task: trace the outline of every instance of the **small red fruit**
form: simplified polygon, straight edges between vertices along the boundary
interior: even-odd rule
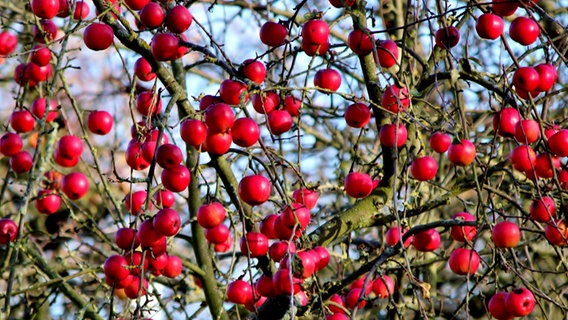
[[[521,235],[519,226],[513,222],[507,221],[503,221],[496,224],[493,228],[491,233],[494,245],[499,248],[514,248],[519,243]]]
[[[436,160],[429,156],[425,156],[414,159],[410,167],[412,176],[419,181],[427,181],[433,179],[436,175],[438,170],[438,166]]]
[[[163,170],[161,176],[161,180],[164,187],[169,190],[173,192],[181,192],[185,190],[189,184],[191,179],[190,173],[187,167],[180,163],[177,167]]]
[[[413,242],[412,243],[416,250],[423,252],[433,251],[437,249],[440,245],[441,240],[439,232],[435,228],[429,229],[414,234]]]
[[[349,33],[347,42],[348,46],[355,54],[360,55],[365,55],[370,53],[373,51],[374,43],[374,39],[369,30],[355,29]]]
[[[458,275],[470,275],[474,274],[477,270],[479,266],[480,262],[480,257],[476,251],[464,248],[456,248],[451,254],[448,261],[449,266],[452,271],[453,272]]]
[[[246,304],[253,300],[253,289],[251,285],[247,282],[243,280],[237,280],[230,283],[227,287],[227,301],[237,304]]]
[[[403,146],[407,139],[407,135],[408,135],[406,127],[401,123],[399,123],[397,131],[396,124],[386,124],[382,126],[379,132],[379,137],[381,145],[385,147],[391,147],[389,148],[399,147]]]
[[[249,147],[255,144],[258,140],[260,136],[260,129],[258,125],[255,120],[251,118],[246,117],[242,118],[236,119],[231,130],[232,138],[234,143],[239,146],[245,148]]]
[[[276,47],[281,45],[285,43],[285,39],[288,34],[287,29],[282,24],[270,21],[266,21],[263,25],[260,30],[260,38],[263,43],[267,45],[272,47]]]
[[[504,23],[503,19],[499,16],[495,14],[488,13],[484,13],[478,17],[475,28],[480,38],[494,40],[498,38],[503,33],[504,29]]]
[[[397,245],[400,243],[401,237],[405,234],[407,230],[402,228],[399,226],[393,226],[388,229],[385,234],[385,241],[389,246],[393,247]],[[404,248],[408,248],[408,246],[412,243],[413,239],[413,236],[409,236],[411,237],[407,237],[403,244],[404,244]]]
[[[224,207],[221,203],[217,202],[211,202],[213,203],[201,205],[198,209],[197,214],[197,221],[199,225],[206,229],[215,227],[222,223],[226,216],[226,211]]]
[[[241,102],[241,100],[245,102],[248,100],[247,85],[237,80],[225,79],[220,86],[220,94],[221,98],[226,104],[233,105],[239,105]]]
[[[167,236],[173,236],[178,233],[181,226],[181,221],[180,216],[178,212],[169,208],[165,208],[158,211],[158,213],[154,216],[153,223],[154,229],[160,234]]]
[[[318,87],[319,89],[323,89],[328,90],[334,92],[338,90],[341,85],[341,77],[340,73],[336,70],[332,69],[323,69],[316,72],[314,79],[314,86]]]
[[[556,206],[553,198],[546,196],[542,196],[544,197],[533,200],[530,206],[530,217],[534,220],[540,222],[548,222],[555,217],[556,210]]]
[[[449,147],[448,152],[448,158],[454,165],[461,166],[466,166],[472,163],[475,159],[476,153],[476,149],[473,143],[466,139],[462,139],[459,143],[454,143]]]
[[[471,241],[475,236],[477,231],[476,226],[452,226],[451,229],[450,236],[456,241],[462,242]],[[466,212],[461,212],[452,216],[452,219],[456,220],[465,221],[474,221],[476,220],[474,216]]]
[[[264,256],[267,253],[269,248],[268,239],[265,235],[259,232],[253,232],[248,232],[245,236],[241,238],[240,243],[240,247],[241,251],[245,256],[249,253],[251,258]]]
[[[68,198],[72,200],[77,200],[81,198],[88,192],[89,188],[89,183],[87,177],[83,174],[79,172],[73,172],[68,174],[63,177],[62,182],[61,189]]]
[[[109,133],[112,129],[114,121],[112,116],[109,112],[102,110],[97,110],[90,113],[87,120],[87,125],[90,131],[95,134],[100,135],[105,135]]]
[[[384,275],[377,278],[373,281],[372,291],[376,294],[378,298],[382,299],[387,298],[393,294],[394,294],[395,288],[395,284],[392,278],[388,275]]]
[[[292,126],[293,122],[292,117],[286,110],[274,110],[267,114],[267,125],[269,129],[272,134],[278,136],[284,133],[289,131]]]
[[[83,38],[86,46],[90,49],[96,51],[104,50],[110,47],[113,43],[114,35],[112,28],[108,25],[101,23],[94,22],[88,25],[85,29],[83,34]]]
[[[363,103],[354,103],[347,107],[345,112],[344,117],[347,123],[350,127],[357,128],[362,128],[370,121],[371,113],[368,106]]]
[[[523,317],[527,316],[531,313],[534,308],[535,304],[535,300],[534,296],[532,292],[526,288],[517,288],[510,292],[505,299],[505,306],[508,313],[515,317]]]
[[[493,119],[493,128],[499,136],[507,137],[514,136],[517,123],[521,120],[519,112],[515,108],[507,107],[494,114]]]
[[[490,298],[488,305],[488,310],[492,317],[498,320],[511,320],[515,317],[509,313],[506,308],[505,304],[508,294],[507,292],[498,292]]]
[[[377,55],[379,60],[379,64],[384,68],[389,68],[393,66],[397,63],[399,55],[397,43],[392,40],[388,39],[384,40],[378,42],[377,51]]]
[[[527,17],[519,16],[512,21],[509,28],[509,35],[511,39],[522,45],[529,45],[535,42],[538,37],[540,33],[540,29],[538,23],[532,19]]]
[[[401,87],[395,84],[390,86],[386,88],[382,96],[382,102],[381,100],[382,107],[391,112],[396,113],[400,111],[404,111],[408,107],[410,103],[410,98],[408,90],[406,87]]]
[[[345,190],[349,196],[356,198],[363,198],[368,196],[372,192],[373,188],[373,183],[372,179],[368,174],[360,172],[351,172],[345,177],[344,186]]]
[[[0,218],[0,245],[5,245],[16,240],[16,238],[18,231],[18,225],[11,219],[6,218],[2,218],[1,220]]]
[[[457,45],[460,39],[460,32],[456,27],[452,26],[444,27],[436,31],[435,36],[435,41],[436,45],[440,48],[449,50],[451,48]]]
[[[166,19],[166,25],[169,31],[176,33],[183,33],[189,28],[192,23],[193,19],[192,15],[186,7],[182,5],[177,5],[170,9],[167,14]]]
[[[250,80],[255,83],[259,85],[265,80],[266,76],[266,68],[264,64],[259,60],[247,59],[242,64],[240,70],[243,75]]]
[[[250,205],[259,205],[267,201],[270,196],[271,190],[271,185],[270,181],[265,177],[261,175],[252,175],[244,177],[239,183],[238,190],[239,196],[241,200]]]

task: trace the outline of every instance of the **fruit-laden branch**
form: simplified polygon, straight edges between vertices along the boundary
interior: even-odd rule
[[[142,39],[138,35],[129,25],[128,21],[124,18],[111,6],[111,2],[106,2],[103,0],[93,0],[96,7],[101,13],[109,10],[115,14],[116,18],[110,13],[104,14],[101,18],[102,21],[112,27],[115,36],[120,40],[123,45],[144,57],[151,65],[152,69],[166,89],[172,95],[177,94],[179,98],[177,102],[179,108],[183,109],[185,113],[191,116],[196,115],[188,99],[184,87],[182,87],[172,74],[162,63],[158,61],[152,56],[149,45]]]

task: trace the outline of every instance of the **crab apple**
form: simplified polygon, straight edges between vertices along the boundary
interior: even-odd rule
[[[398,127],[398,131],[396,128],[396,124],[386,124],[382,126],[379,132],[379,139],[382,146],[391,148],[403,146],[407,139],[408,134],[405,125],[399,122]]]
[[[534,308],[535,304],[535,300],[534,296],[532,292],[526,288],[516,288],[507,295],[505,299],[505,306],[508,313],[515,317],[523,317],[527,316],[531,313]]]
[[[178,59],[180,57],[178,50],[180,47],[180,39],[177,35],[170,33],[158,33],[153,36],[151,43],[151,51],[152,55],[156,60],[161,61],[169,61]]]
[[[516,140],[520,143],[524,143],[529,144],[536,142],[540,137],[540,126],[537,121],[530,119],[524,119],[516,123],[515,129],[514,136]]]
[[[104,263],[103,269],[105,276],[111,280],[112,282],[116,282],[125,279],[130,273],[129,264],[125,256],[119,255],[112,255],[107,258]]]
[[[228,239],[230,235],[230,231],[228,227],[224,224],[220,224],[212,228],[206,229],[205,230],[205,236],[208,242],[211,243],[216,244],[220,244],[224,243]]]
[[[457,45],[460,39],[460,32],[456,27],[452,26],[443,27],[436,31],[435,36],[435,42],[438,47],[442,49],[448,49],[452,48]]]
[[[278,136],[284,133],[289,131],[293,124],[292,117],[286,110],[274,110],[267,114],[267,125],[271,133]]]
[[[139,240],[136,236],[136,230],[128,227],[124,227],[118,229],[115,234],[115,242],[119,248],[126,251],[130,251],[137,248],[140,244]]]
[[[367,295],[361,292],[364,291],[360,288],[355,288],[350,290],[347,294],[345,298],[345,303],[346,307],[350,309],[354,309],[356,306],[358,309],[362,309],[366,305],[367,301],[364,300],[366,296]]]
[[[372,290],[377,296],[377,297],[382,299],[387,298],[393,294],[394,294],[395,288],[395,284],[393,280],[390,276],[386,275],[382,275],[373,281]]]
[[[456,248],[451,254],[448,261],[448,264],[453,273],[457,275],[470,275],[475,274],[478,268],[480,263],[480,259],[479,255],[475,250],[471,250],[466,248]]]
[[[284,104],[284,109],[288,111],[292,116],[299,116],[300,112],[301,104],[301,100],[297,99],[293,96],[291,95],[287,95],[286,97],[285,95],[283,106]]]
[[[124,198],[126,208],[130,214],[134,215],[138,215],[143,211],[143,207],[147,200],[147,192],[144,190],[140,190],[129,194]],[[152,210],[152,204],[150,201],[148,204],[148,210]]]
[[[105,135],[109,133],[112,129],[114,123],[113,116],[109,112],[102,110],[96,110],[88,114],[87,125],[90,131],[95,134],[100,135]]]
[[[322,44],[313,44],[303,41],[301,44],[302,50],[309,56],[321,55],[325,55],[329,50],[330,45],[329,42]]]
[[[548,222],[555,217],[556,210],[556,206],[553,198],[547,196],[543,196],[543,197],[536,199],[532,201],[530,207],[530,211],[529,209],[531,219],[540,222]]]
[[[499,136],[507,137],[514,136],[516,128],[517,123],[521,120],[519,112],[514,108],[510,107],[506,107],[499,111],[493,115],[493,128]]]
[[[519,89],[527,92],[531,92],[537,89],[539,84],[539,76],[538,72],[535,68],[531,67],[520,67],[514,72],[512,82],[516,89]]]
[[[142,81],[150,81],[156,78],[157,75],[154,73],[152,68],[150,64],[145,58],[141,57],[139,58],[138,58],[134,65],[134,74]]]
[[[162,25],[163,21],[164,23],[165,15],[164,11],[158,3],[154,2],[149,2],[139,11],[140,22],[144,27],[150,29],[154,29]]]
[[[59,209],[61,201],[59,194],[52,190],[46,189],[44,190],[40,190],[37,197],[35,201],[35,206],[38,211],[43,214],[51,214],[55,213]]]
[[[488,305],[488,310],[492,317],[498,320],[511,320],[515,317],[507,311],[505,302],[508,295],[508,292],[496,292],[490,299]]]
[[[302,282],[302,280],[292,276],[290,276],[291,272],[289,269],[281,268],[273,274],[272,278],[273,288],[275,292],[275,295],[280,295],[284,294],[288,295],[299,292],[301,288],[300,285]]]
[[[270,180],[265,177],[261,175],[250,175],[245,177],[239,182],[238,189],[238,193],[241,200],[246,203],[252,206],[262,204],[267,201],[270,196],[271,190],[271,184]]]
[[[144,278],[141,279],[139,276],[133,275],[132,281],[129,286],[125,287],[124,291],[127,297],[131,299],[136,299],[140,296],[146,295],[146,291],[148,287],[148,281]]]
[[[244,76],[253,82],[259,85],[265,80],[266,76],[266,69],[265,64],[258,60],[246,59],[242,64],[239,70]]]
[[[253,289],[251,285],[247,282],[239,279],[230,283],[227,287],[227,301],[237,304],[246,304],[253,300]]]
[[[172,236],[176,234],[179,230],[181,226],[181,221],[180,216],[178,212],[172,209],[168,208],[164,208],[156,212],[158,213],[154,216],[153,223],[154,229],[160,234],[167,236]]]
[[[263,233],[251,231],[241,238],[240,243],[240,249],[244,256],[248,255],[252,258],[264,256],[267,253],[269,248],[268,239]]]
[[[322,69],[317,71],[314,78],[314,84],[316,87],[334,92],[338,90],[341,84],[341,77],[340,73],[336,70],[327,68],[329,69]]]
[[[189,171],[187,167],[181,164],[176,167],[163,170],[161,174],[161,180],[164,187],[169,190],[173,192],[181,192],[186,189],[190,182],[191,176]]]
[[[276,219],[274,221],[274,232],[276,236],[276,239],[283,240],[288,240],[292,238],[296,239],[300,234],[301,236],[302,231],[298,227],[295,231],[293,226],[292,228],[285,223],[279,214]]]
[[[135,10],[141,10],[145,5],[151,1],[152,0],[125,0],[124,2],[130,9]]]
[[[535,165],[535,172],[537,176],[544,179],[548,179],[553,178],[555,170],[560,170],[561,166],[560,158],[552,156],[546,153],[542,153],[537,155]]]
[[[552,152],[554,154],[559,157],[564,157],[568,156],[568,129],[562,129],[557,132],[548,138],[548,146]]]
[[[207,127],[204,122],[196,119],[186,119],[181,122],[180,128],[180,135],[183,141],[187,144],[197,148],[202,145],[205,141],[207,137]]]
[[[280,103],[280,97],[276,92],[272,91],[267,91],[259,94],[254,94],[252,97],[252,104],[255,111],[261,114],[267,114],[271,112],[277,108]]]
[[[143,91],[138,94],[135,101],[135,105],[138,112],[144,116],[150,116],[158,114],[162,108],[162,101],[160,95],[151,91]]]
[[[372,192],[373,188],[373,180],[368,174],[360,172],[351,172],[345,177],[344,184],[344,188],[347,194],[352,197],[357,198],[364,198],[368,196]]]
[[[288,206],[280,213],[280,221],[287,227],[291,227],[298,226],[299,229],[302,230],[306,229],[309,224],[311,220],[311,216],[308,208],[306,208],[303,204],[297,203],[293,203],[292,207]]]
[[[32,103],[30,110],[34,116],[40,119],[44,119],[45,116],[45,122],[50,122],[54,120],[57,116],[57,104],[53,98],[36,98]],[[49,99],[49,109],[46,116],[46,110],[48,101]]]
[[[52,56],[50,49],[43,45],[39,44],[32,47],[30,55],[30,61],[39,66],[45,66],[49,64],[51,60]]]
[[[143,221],[140,225],[137,233],[137,237],[140,241],[140,245],[145,248],[152,247],[160,242],[165,236],[156,231],[153,224],[153,219],[151,218]]]
[[[60,138],[57,144],[56,148],[56,152],[62,157],[66,159],[72,159],[76,158],[80,156],[83,150],[83,143],[80,137],[69,135],[65,135]]]
[[[162,275],[162,272],[168,263],[168,255],[166,254],[160,254],[162,255],[155,256],[151,255],[147,255],[146,258],[149,262],[148,267],[152,274],[156,276]]]
[[[228,152],[230,148],[232,141],[232,135],[231,131],[215,133],[213,133],[208,130],[207,136],[205,141],[201,149],[206,151],[213,155],[222,155]]]
[[[356,0],[329,0],[330,4],[336,8],[349,7],[353,6],[356,2]]]
[[[493,0],[491,5],[494,12],[498,15],[503,17],[504,16],[509,16],[513,15],[519,6],[519,1],[501,0]]]
[[[519,16],[512,21],[509,28],[509,35],[511,39],[518,43],[522,45],[529,45],[535,42],[538,37],[540,33],[540,29],[538,23],[534,20],[530,18]]]
[[[260,223],[259,228],[260,232],[264,234],[270,239],[278,239],[278,238],[275,232],[275,224],[274,226],[275,221],[279,216],[275,214],[270,214],[265,217],[264,217]]]
[[[292,195],[293,200],[297,203],[303,204],[309,210],[313,209],[317,203],[318,199],[318,195],[316,191],[305,188],[301,188],[295,190]]]
[[[326,307],[330,310],[329,311],[335,314],[343,314],[346,312],[344,299],[338,294],[333,294],[326,303]]]
[[[77,172],[73,172],[68,174],[63,177],[62,182],[61,189],[68,198],[72,200],[77,200],[81,198],[88,192],[89,188],[89,183],[87,177],[83,173]]]
[[[272,47],[276,47],[285,44],[285,39],[288,34],[288,32],[285,26],[279,23],[274,22],[270,21],[266,21],[262,26],[259,34],[261,42],[267,45]]]
[[[475,27],[479,37],[485,39],[494,40],[500,37],[504,30],[504,22],[502,18],[498,15],[490,13],[484,13],[478,17]]]
[[[60,153],[58,149],[56,149],[54,153],[54,162],[63,167],[69,168],[74,167],[79,163],[80,157],[81,156],[69,157],[63,157]]]
[[[200,111],[204,111],[211,105],[218,103],[222,103],[223,101],[220,96],[207,95],[203,95],[205,96],[200,97],[199,104],[199,109]]]
[[[180,148],[173,144],[161,144],[156,151],[156,160],[158,164],[163,168],[170,169],[174,168],[180,165],[183,159],[183,154]]]
[[[441,132],[436,132],[430,137],[429,142],[430,147],[436,152],[438,153],[442,153],[446,152],[451,144],[452,141],[451,136],[445,133]]]
[[[448,150],[448,158],[454,165],[461,166],[466,166],[472,163],[475,159],[476,153],[476,149],[474,144],[470,141],[466,139],[462,139],[459,142],[451,144]]]
[[[382,40],[378,41],[376,51],[377,49],[377,55],[379,60],[379,64],[384,68],[389,68],[393,66],[397,63],[399,56],[398,47],[395,41],[388,39],[386,40]]]
[[[134,170],[143,170],[149,167],[150,163],[146,161],[142,155],[141,146],[142,148],[142,143],[134,140],[131,140],[128,145],[125,154],[126,163]]]
[[[492,229],[491,234],[494,245],[499,248],[514,248],[519,243],[521,235],[519,226],[513,222],[507,221],[503,221],[496,224]]]
[[[395,113],[405,110],[409,106],[410,102],[410,98],[407,87],[402,87],[396,84],[394,84],[386,88],[383,94],[381,103],[382,107],[391,112]]]
[[[88,4],[84,1],[76,1],[75,8],[73,14],[73,19],[77,20],[81,20],[85,19],[89,16],[90,12],[90,8]]]
[[[433,251],[437,249],[440,245],[441,240],[439,232],[435,228],[429,229],[423,231],[417,232],[414,236],[412,244],[416,250],[423,252]]]
[[[553,220],[548,223],[545,228],[545,237],[551,244],[559,246],[566,246],[568,243],[568,229],[566,225],[566,221],[563,219],[558,220]]]
[[[11,219],[7,218],[4,218],[0,219],[0,245],[5,245],[16,240],[16,238],[18,231],[18,225]]]
[[[182,33],[186,31],[192,24],[193,18],[189,10],[185,6],[181,5],[177,5],[170,9],[169,10],[166,17],[166,25],[169,31],[176,33]]]
[[[450,236],[456,241],[462,242],[471,241],[475,236],[477,232],[476,226],[460,226],[456,225],[451,227]],[[474,216],[466,212],[461,212],[453,215],[452,218],[453,220],[468,221],[474,221],[476,220]]]
[[[27,72],[28,64],[23,63],[19,63],[14,70],[14,82],[21,86],[23,86],[27,85],[31,88],[36,86],[37,82],[29,78],[29,72]],[[5,59],[1,57],[0,57],[0,59]]]
[[[104,50],[108,48],[112,45],[113,41],[114,35],[112,28],[108,25],[101,23],[94,22],[88,25],[85,29],[83,35],[83,39],[87,48],[95,51],[99,51]]]
[[[221,98],[226,104],[233,105],[239,105],[242,99],[245,103],[248,99],[247,85],[242,82],[237,80],[225,79],[221,84],[219,89]]]
[[[34,25],[33,30],[34,40],[39,43],[43,44],[56,40],[58,29],[55,23],[51,20],[45,19],[39,20],[39,27],[36,25]]]
[[[15,51],[18,41],[17,36],[7,31],[3,31],[1,32],[0,33],[0,56],[5,56],[10,54]]]
[[[261,275],[254,284],[254,288],[258,293],[260,295],[266,297],[271,297],[275,296],[274,293],[272,282],[272,278],[266,275]]]
[[[317,19],[313,19],[315,20],[310,20],[303,24],[302,29],[302,42],[311,44],[320,45],[324,44],[328,42],[329,32],[329,26],[325,21]]]
[[[345,112],[344,117],[347,123],[350,127],[357,128],[362,128],[370,121],[371,113],[368,106],[363,103],[354,103],[347,107]]]
[[[45,19],[50,19],[56,16],[59,11],[59,0],[32,0],[31,5],[32,11],[37,17]]]
[[[162,274],[167,277],[170,278],[175,278],[181,274],[183,269],[183,265],[182,261],[180,257],[173,255],[169,255],[171,256],[167,256],[167,262],[162,270]]]
[[[419,181],[427,181],[433,179],[436,175],[438,170],[438,166],[436,160],[428,155],[423,157],[415,158],[412,163],[410,169],[411,169],[411,173],[414,178]]]
[[[220,243],[215,243],[213,244],[213,248],[215,252],[220,252],[220,253],[224,252],[228,252],[233,246],[233,240],[231,235],[229,233],[229,235],[224,242]]]
[[[166,189],[161,189],[156,192],[155,192],[153,197],[155,202],[158,207],[167,208],[168,208],[172,207],[175,203],[175,197],[174,193]]]
[[[330,260],[330,256],[329,252],[325,247],[321,246],[317,246],[311,250],[310,251],[316,260],[315,271],[316,272],[320,271],[328,265]]]
[[[0,137],[0,153],[8,157],[12,156],[21,151],[23,146],[23,142],[21,138],[18,134],[12,132],[8,132]]]
[[[234,113],[231,107],[224,103],[218,103],[209,106],[205,111],[205,123],[210,131],[211,133],[227,132],[233,125],[235,120],[234,117]]]
[[[295,276],[301,279],[305,279],[309,278],[314,274],[316,265],[316,260],[312,254],[308,251],[300,251],[295,254],[294,260],[295,258],[297,265],[294,265],[293,271]],[[281,265],[288,265],[287,261],[286,261],[289,256],[282,259]]]
[[[374,39],[369,30],[355,29],[349,33],[347,42],[348,46],[355,54],[360,55],[365,55],[372,52],[374,44]]]
[[[154,256],[158,256],[166,253],[168,244],[167,241],[167,236],[163,236],[157,240],[154,244],[149,247],[145,248],[150,253]]]
[[[510,158],[514,169],[523,172],[532,171],[535,165],[536,161],[536,154],[534,150],[530,146],[526,145],[520,145],[513,150]]]
[[[533,68],[538,72],[539,77],[539,81],[538,86],[536,89],[538,91],[549,91],[553,86],[556,81],[557,77],[557,72],[555,67],[552,64],[547,63],[543,64],[539,64]]]
[[[254,119],[246,117],[242,118],[236,119],[231,130],[232,138],[234,143],[239,146],[245,148],[249,147],[253,145],[257,142],[260,137],[260,129],[258,125]]]
[[[401,237],[405,234],[407,230],[398,226],[393,226],[388,229],[385,234],[385,241],[387,245],[393,247],[400,243]],[[406,248],[411,244],[413,240],[413,236],[409,236],[404,242],[404,248]]]
[[[10,157],[10,161],[9,162],[10,166],[15,173],[18,174],[24,173],[30,171],[33,165],[33,158],[31,154],[27,151],[20,151]]]
[[[10,117],[10,126],[18,133],[24,133],[29,132],[33,130],[35,124],[35,120],[32,113],[27,110],[14,110]]]
[[[223,222],[226,216],[226,211],[224,207],[221,203],[217,202],[212,202],[208,204],[204,204],[199,207],[196,215],[198,224],[202,227],[207,229],[212,228],[217,226]]]

